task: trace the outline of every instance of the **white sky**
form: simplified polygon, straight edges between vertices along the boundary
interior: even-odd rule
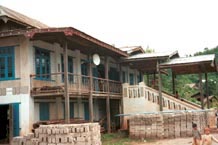
[[[50,26],[59,27],[71,26],[80,30],[92,36],[109,44],[115,44],[116,47],[141,45],[145,50],[149,45],[149,48],[155,49],[156,52],[161,52],[178,50],[181,56],[188,54],[193,54],[194,52],[201,51],[206,47],[213,48],[218,45],[218,1],[208,0],[61,0],[0,0],[0,5],[2,5],[38,20]]]

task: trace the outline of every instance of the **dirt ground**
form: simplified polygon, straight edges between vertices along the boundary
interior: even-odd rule
[[[160,140],[149,142],[143,141],[145,142],[134,142],[130,144],[133,145],[191,145],[192,143],[192,138],[179,138],[175,139],[166,139]],[[212,134],[217,138],[218,138],[218,134]],[[213,142],[213,145],[218,145],[218,143]]]

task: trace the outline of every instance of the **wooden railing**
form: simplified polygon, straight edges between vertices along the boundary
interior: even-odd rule
[[[80,94],[89,93],[91,89],[92,88],[92,92],[98,94],[103,94],[108,92],[109,90],[110,94],[121,94],[122,92],[122,87],[120,82],[111,80],[104,79],[102,78],[92,77],[92,82],[93,86],[91,87],[90,78],[90,76],[81,75],[70,73],[68,73],[68,80],[69,84],[68,87],[69,93],[75,93]],[[50,74],[32,75],[31,76],[31,82],[30,87],[31,85],[31,91],[32,95],[45,94],[49,94],[47,93],[54,94],[52,93],[60,94],[64,92],[64,74],[62,73],[54,73]]]
[[[123,85],[123,97],[132,98],[138,98],[143,97],[147,100],[154,103],[159,104],[160,104],[159,98],[159,94],[158,90],[156,90],[147,86],[144,85],[144,83],[140,83],[139,85],[135,85],[133,86],[126,84]],[[170,95],[163,92],[162,93],[162,102],[163,106],[165,109],[174,110],[181,110],[196,109],[200,109],[200,106],[198,105],[189,103],[176,98]]]

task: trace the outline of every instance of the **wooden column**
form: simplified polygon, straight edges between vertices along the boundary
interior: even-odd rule
[[[91,59],[92,61],[92,57],[93,56],[89,55],[89,73],[90,85],[90,89],[89,104],[89,116],[90,122],[93,122],[94,119],[93,114],[93,80],[92,67],[92,63]]]
[[[119,102],[120,106],[120,114],[123,114],[123,109],[124,111],[123,106],[124,108],[123,103],[123,95],[120,100],[120,104]],[[125,83],[123,82],[122,81],[123,74],[122,71],[122,66],[120,63],[119,65],[120,78],[120,82]],[[122,127],[123,126],[124,118],[122,115],[120,118],[120,126]]]
[[[203,93],[202,80],[202,75],[200,72],[199,77],[199,89],[200,93],[201,105],[201,109],[204,109],[204,102]]]
[[[67,41],[65,41],[64,46],[64,88],[65,92],[64,90],[65,102],[65,123],[70,123],[70,114],[69,103],[69,99],[68,84],[69,86],[68,77],[68,52],[67,54],[68,48]]]
[[[176,92],[175,89],[175,75],[172,71],[172,89],[174,96]]]
[[[205,95],[206,93],[207,103],[207,108],[209,109],[210,108],[210,104],[208,96],[208,80],[207,73],[205,73],[205,83],[206,91]]]
[[[107,90],[106,103],[106,107],[107,121],[107,132],[110,133],[111,131],[111,125],[110,110],[110,95],[109,84],[109,80],[107,79],[109,79],[108,75],[109,69],[109,62],[108,57],[105,57],[105,77],[107,81],[106,83],[107,85]]]
[[[163,111],[162,96],[162,87],[161,78],[161,74],[160,70],[159,61],[157,61],[157,65],[158,77],[159,93],[159,99],[160,105],[159,103],[160,107],[160,111]]]

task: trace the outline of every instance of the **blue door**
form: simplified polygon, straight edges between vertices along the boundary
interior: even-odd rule
[[[13,105],[12,103],[13,115],[13,137],[18,136],[20,135],[20,131],[19,120],[19,103],[14,103]]]
[[[89,103],[88,102],[84,102],[84,116],[85,120],[89,120]]]
[[[70,118],[74,118],[74,103],[72,102],[70,102]]]
[[[40,118],[41,121],[45,120],[49,120],[49,103],[46,103],[44,102],[39,104]]]
[[[134,85],[134,76],[131,72],[129,75],[130,79],[130,83],[129,81],[130,85]]]

